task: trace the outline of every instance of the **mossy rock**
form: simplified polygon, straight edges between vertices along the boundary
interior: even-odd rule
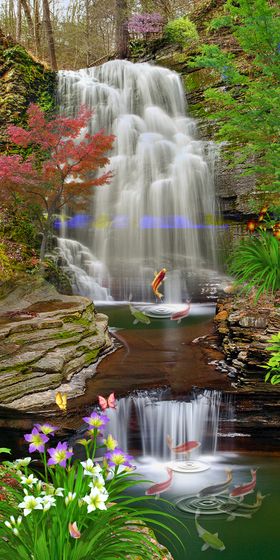
[[[7,124],[14,124],[21,125],[25,124],[26,115],[26,111],[30,103],[37,103],[45,112],[52,112],[55,107],[55,96],[56,74],[38,62],[27,52],[25,48],[12,42],[0,36],[0,122],[4,124],[0,128],[0,151],[2,146],[2,151],[7,148],[5,138],[5,128]]]

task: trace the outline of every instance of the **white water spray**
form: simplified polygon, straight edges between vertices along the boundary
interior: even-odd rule
[[[89,210],[92,217],[89,226],[66,232],[66,237],[73,237],[92,251],[93,260],[103,263],[102,275],[95,276],[95,265],[88,275],[94,278],[92,297],[97,299],[96,285],[110,287],[111,293],[115,299],[128,299],[130,292],[136,300],[151,301],[152,293],[150,286],[154,272],[164,267],[175,272],[177,279],[177,295],[172,294],[169,289],[168,300],[185,299],[188,294],[187,274],[199,276],[201,271],[213,267],[215,258],[215,240],[214,229],[211,223],[215,214],[215,200],[213,182],[205,156],[205,143],[196,139],[195,122],[185,115],[185,96],[180,77],[175,72],[145,63],[139,64],[119,60],[106,63],[102,66],[78,71],[60,71],[59,76],[58,96],[62,113],[75,114],[82,104],[95,111],[89,129],[96,131],[102,127],[106,133],[114,133],[116,137],[115,144],[110,163],[114,176],[110,186],[96,187]],[[77,260],[78,254],[74,245],[70,260],[77,277],[85,270]],[[70,243],[64,237],[60,241],[61,250],[71,250]]]
[[[174,447],[188,441],[196,441],[200,442],[199,454],[207,452],[214,453],[216,449],[221,399],[221,392],[206,390],[192,397],[189,402],[160,400],[143,395],[126,397],[118,401],[117,410],[107,410],[107,414],[110,418],[108,430],[117,440],[121,448],[127,451],[130,447],[130,423],[132,418],[137,424],[137,430],[141,439],[142,455],[157,458],[175,458],[176,454],[170,451],[167,444],[167,435],[171,436]],[[192,458],[199,452],[193,451]]]

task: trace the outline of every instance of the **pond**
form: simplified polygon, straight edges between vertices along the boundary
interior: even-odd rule
[[[100,364],[97,375],[89,384],[87,397],[81,398],[89,404],[90,395],[107,395],[114,390],[118,398],[117,410],[106,411],[111,418],[110,430],[121,441],[121,445],[136,457],[138,470],[152,483],[136,490],[134,495],[142,495],[150,486],[168,480],[167,468],[173,457],[176,463],[171,486],[160,496],[170,501],[172,505],[167,505],[153,498],[154,506],[174,515],[186,525],[186,529],[179,529],[179,535],[185,546],[185,551],[175,549],[166,541],[176,560],[207,558],[215,558],[219,550],[210,547],[205,551],[200,550],[205,542],[199,537],[195,522],[195,513],[200,513],[197,522],[202,528],[213,534],[219,533],[223,555],[226,560],[240,559],[275,560],[279,558],[279,529],[278,525],[280,496],[279,473],[280,457],[277,452],[277,441],[269,438],[265,442],[263,435],[244,429],[240,431],[235,412],[235,390],[231,387],[230,379],[213,368],[209,362],[220,355],[192,341],[211,334],[214,304],[193,304],[189,316],[179,324],[167,317],[163,319],[152,319],[150,325],[134,324],[127,304],[97,308],[109,315],[109,324],[116,329],[116,333],[124,347]],[[184,465],[187,457],[170,453],[166,441],[167,434],[172,434],[175,446],[187,440],[201,440],[200,450],[195,450],[191,458],[209,467],[206,471],[188,473],[180,471],[180,464]],[[252,478],[251,470],[256,470],[256,485],[243,499],[228,496],[234,487],[250,483]],[[227,480],[229,470],[232,474],[223,494],[196,497],[202,489],[222,484]]]
[[[221,549],[224,559],[259,560],[279,558],[279,530],[278,526],[280,495],[279,474],[280,456],[277,452],[277,441],[249,431],[248,426],[240,427],[235,409],[235,390],[231,385],[231,379],[216,369],[210,362],[222,358],[220,353],[199,343],[212,336],[215,305],[211,303],[192,303],[188,316],[180,323],[170,320],[170,313],[163,318],[150,317],[150,324],[135,323],[127,302],[114,305],[97,306],[97,311],[108,314],[111,331],[119,345],[118,350],[100,362],[95,377],[89,381],[85,395],[69,403],[68,416],[58,419],[66,437],[72,436],[72,443],[81,436],[81,417],[97,405],[97,395],[107,396],[114,391],[117,398],[117,410],[106,409],[111,421],[109,430],[119,441],[120,445],[134,456],[138,471],[151,481],[134,489],[135,497],[142,495],[154,485],[167,481],[172,471],[171,483],[159,496],[170,501],[168,505],[152,496],[150,505],[172,514],[186,526],[178,528],[175,521],[170,523],[184,544],[185,551],[159,539],[170,548],[175,560],[214,558]],[[23,439],[23,433],[30,430],[30,423],[36,420],[28,415],[14,415],[10,411],[10,429],[2,430],[1,444],[12,448],[15,455],[24,455],[26,446]],[[230,497],[235,487],[249,484],[256,477],[251,493],[245,492],[244,499]],[[190,456],[173,450],[187,441],[199,442]],[[211,533],[218,548],[201,549],[207,542],[199,535],[199,531]],[[1,412],[1,425],[5,427],[5,418]],[[75,446],[75,452],[79,453],[80,446]]]

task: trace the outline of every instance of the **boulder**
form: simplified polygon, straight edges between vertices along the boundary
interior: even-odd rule
[[[86,379],[94,375],[96,362],[103,353],[112,349],[112,344],[108,331],[108,317],[97,313],[92,302],[87,298],[80,296],[70,296],[59,294],[54,287],[41,278],[37,278],[28,283],[22,282],[0,300],[0,374],[2,381],[0,388],[0,405],[21,410],[38,411],[47,409],[55,403],[55,393],[59,390],[65,392],[69,399],[84,393]]]

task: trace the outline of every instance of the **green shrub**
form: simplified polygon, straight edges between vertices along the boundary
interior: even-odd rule
[[[176,43],[183,47],[192,41],[198,40],[198,35],[197,30],[195,24],[190,21],[187,17],[182,17],[171,21],[166,25],[165,30],[165,35],[168,40],[172,43]]]
[[[280,331],[277,335],[272,335],[269,340],[270,346],[266,347],[272,354],[270,358],[266,364],[262,366],[267,372],[265,377],[265,381],[268,381],[270,379],[271,384],[280,384]]]
[[[243,285],[242,291],[249,293],[253,288],[257,289],[255,299],[257,301],[261,294],[270,292],[275,293],[280,287],[280,246],[279,242],[274,236],[269,233],[260,231],[257,236],[253,235],[242,240],[230,256],[231,262],[229,266],[229,272],[235,277],[238,284]]]
[[[6,253],[4,244],[0,242],[0,281],[8,279],[11,276],[12,272],[10,261]]]

